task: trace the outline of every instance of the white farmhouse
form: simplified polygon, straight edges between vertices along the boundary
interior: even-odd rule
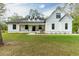
[[[32,17],[28,16],[28,18],[20,19],[14,21],[10,21],[6,22],[8,25],[8,33],[44,33],[57,34],[65,34],[63,33],[71,34],[72,32],[72,17],[61,8],[59,7],[57,7],[56,10],[53,11],[50,16],[46,19],[45,19],[42,17]]]

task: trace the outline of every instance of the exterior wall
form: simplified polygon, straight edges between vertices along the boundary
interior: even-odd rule
[[[46,21],[45,28],[45,33],[72,33],[72,18],[69,16],[65,16],[60,22],[59,20],[61,19],[56,19],[56,13],[61,13],[61,17],[62,17],[66,14],[65,13],[59,10],[58,10],[52,14]],[[68,23],[68,29],[66,31],[65,28],[65,23]],[[53,22],[55,24],[55,28],[56,29],[52,30],[52,26]]]
[[[25,26],[26,25],[20,25],[20,32],[27,32],[31,33],[32,32],[36,32],[41,31],[39,29],[39,25],[28,25],[28,29],[26,31]],[[33,26],[37,27],[34,29],[37,31],[32,31],[32,26]],[[44,26],[42,25],[43,30],[44,28]]]
[[[45,32],[46,33],[72,33],[72,23],[70,22],[60,22],[62,23],[58,22],[51,22],[53,23],[46,23]],[[68,29],[66,31],[65,27],[65,23],[68,23]],[[56,29],[52,30],[52,24],[54,23],[55,24],[55,28]]]
[[[19,32],[28,32],[29,29],[25,29],[25,25],[21,25],[19,26],[20,30]]]
[[[43,28],[45,28],[45,33],[72,33],[72,18],[69,16],[64,17],[61,21],[59,21],[60,19],[56,19],[56,13],[61,13],[61,17],[63,17],[65,15],[65,12],[60,10],[56,10],[53,14],[51,14],[49,18],[46,21],[45,25],[44,23],[22,23],[22,24],[16,24],[16,30],[13,30],[13,24],[8,24],[8,31],[9,33],[13,33],[13,32],[21,32],[24,33],[24,32],[34,32],[32,31],[32,26],[36,26],[36,31],[39,31],[38,27],[39,25],[43,25]],[[65,30],[65,23],[68,23],[68,29],[67,30]],[[52,30],[52,25],[53,23],[55,24],[55,29],[54,30]],[[29,29],[28,30],[25,30],[25,25],[30,25],[28,26]],[[45,26],[45,27],[44,27]]]
[[[13,24],[8,24],[8,33],[17,32],[19,32],[19,24],[16,24],[16,29],[14,31],[13,26]]]
[[[31,25],[33,24],[28,25],[28,29],[25,29],[25,25],[27,24],[16,24],[16,28],[17,29],[13,30],[13,24],[8,24],[8,33],[30,33],[35,32],[39,33],[40,32],[38,23],[37,26],[36,24],[34,25],[35,24]],[[35,27],[36,31],[32,31],[32,26],[36,26],[36,29]],[[42,25],[42,27],[43,29],[45,25]]]

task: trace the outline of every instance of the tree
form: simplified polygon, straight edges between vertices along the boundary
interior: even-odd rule
[[[15,14],[7,18],[11,20],[9,21],[13,21],[18,20],[23,18],[24,17],[20,16],[16,13],[13,13]]]
[[[68,3],[64,4],[64,5],[63,9],[67,11],[65,12],[67,12],[72,16],[73,20],[72,25],[72,29],[73,33],[79,33],[79,4],[75,3]]]
[[[4,15],[5,10],[4,6],[5,8],[5,4],[1,3],[0,4],[0,20],[3,15]],[[1,29],[1,23],[0,25],[0,45],[4,45],[2,35],[1,31],[2,27]]]
[[[7,25],[5,20],[1,22],[0,21],[2,32],[5,32],[7,29]]]
[[[78,33],[79,33],[79,4],[75,4],[73,12],[71,13],[73,20],[73,27],[72,25],[73,29],[73,32]]]
[[[74,15],[72,25],[72,29],[73,33],[78,33],[79,31],[79,16],[77,16],[75,17]]]
[[[41,13],[37,11],[39,10],[34,9],[36,10],[30,9],[29,15],[31,19],[32,18],[43,17],[45,16]]]

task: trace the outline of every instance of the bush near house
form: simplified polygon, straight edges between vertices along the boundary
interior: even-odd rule
[[[79,55],[79,35],[30,35],[24,34],[18,33],[20,34],[16,33],[13,34],[3,33],[3,37],[5,44],[3,47],[0,47],[0,55],[24,55],[22,56],[27,55],[38,55],[36,56],[40,55],[44,55],[42,56],[47,55],[45,56],[50,55],[57,55],[55,56],[60,55],[68,55],[66,56],[71,55]]]

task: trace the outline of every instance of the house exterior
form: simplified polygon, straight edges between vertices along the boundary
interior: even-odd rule
[[[10,21],[6,22],[8,25],[8,33],[43,33],[56,34],[65,34],[63,33],[71,34],[72,32],[72,17],[67,13],[60,7],[57,7],[51,14],[49,17],[45,19],[46,18],[43,18],[39,17],[41,18],[37,17],[31,17],[33,18],[28,17],[28,19],[24,18],[26,19],[21,19],[13,21]]]

